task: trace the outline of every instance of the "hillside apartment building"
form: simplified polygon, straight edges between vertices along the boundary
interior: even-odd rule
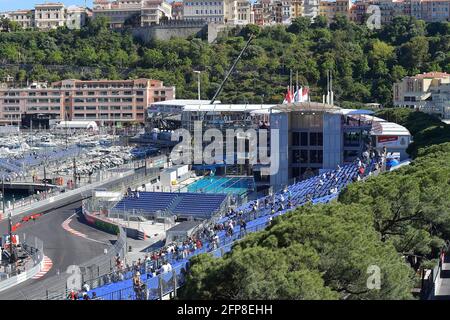
[[[175,87],[165,87],[162,81],[149,79],[123,80],[99,80],[85,81],[68,79],[49,84],[43,83],[35,83],[27,87],[22,88],[0,87],[0,123],[7,124],[20,124],[22,114],[53,114],[57,119],[66,120],[91,120],[104,125],[114,125],[125,122],[144,122],[145,111],[151,103],[175,98]]]

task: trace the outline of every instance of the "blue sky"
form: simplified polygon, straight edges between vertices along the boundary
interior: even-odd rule
[[[75,5],[84,5],[85,1],[86,0],[29,0],[0,0],[0,12],[5,11],[19,9],[29,9],[33,8],[35,4],[49,2],[61,2],[65,4],[66,6]],[[92,0],[87,0],[87,5],[88,7],[92,7]]]

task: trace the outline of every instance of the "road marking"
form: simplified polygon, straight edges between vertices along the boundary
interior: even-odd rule
[[[40,271],[36,275],[31,278],[33,279],[39,279],[41,278],[52,268],[53,264],[52,260],[48,257],[44,255],[43,261],[43,265]]]
[[[109,245],[108,243],[94,239],[90,238],[86,235],[76,230],[75,230],[69,226],[70,222],[72,221],[72,217],[76,215],[76,213],[74,213],[74,214],[64,221],[61,226],[62,226],[63,229],[74,235],[85,239],[88,240],[107,245]]]

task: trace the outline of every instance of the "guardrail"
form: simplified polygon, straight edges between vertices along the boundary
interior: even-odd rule
[[[263,221],[249,228],[245,232],[237,231],[230,237],[224,238],[219,248],[213,248],[205,246],[201,249],[184,257],[168,255],[163,259],[152,261],[152,268],[155,269],[162,265],[163,260],[176,265],[171,272],[152,276],[144,267],[140,269],[141,273],[148,278],[143,280],[147,289],[142,295],[139,291],[136,292],[133,286],[128,286],[119,290],[104,294],[97,295],[97,297],[103,300],[154,300],[161,299],[170,294],[177,295],[177,289],[184,285],[185,281],[185,277],[189,268],[189,260],[192,256],[204,253],[212,255],[214,257],[221,257],[231,250],[233,244],[238,240],[242,238],[248,233],[256,232],[264,229],[268,226],[268,221]],[[132,270],[125,270],[120,277],[117,272],[111,274],[116,277],[117,281],[112,280],[108,281],[102,280],[104,285],[131,279],[133,275]]]
[[[40,270],[43,266],[43,259],[44,255],[43,248],[43,242],[39,239],[35,237],[28,238],[30,239],[25,238],[20,246],[30,255],[25,263],[31,262],[33,266],[29,267],[25,266],[25,270],[15,269],[8,273],[8,278],[0,281],[0,292],[6,290],[19,284],[31,278],[41,271]]]
[[[119,227],[119,231],[118,238],[114,245],[110,248],[105,255],[95,257],[79,266],[79,274],[81,283],[87,283],[93,287],[95,283],[95,279],[104,274],[107,274],[113,270],[114,264],[114,260],[117,255],[123,258],[126,253],[126,233],[123,228]],[[59,300],[64,299],[68,296],[71,286],[67,281],[71,274],[66,273],[60,280],[51,287],[46,288],[46,292],[35,299]]]
[[[116,167],[106,170],[98,171],[92,176],[90,180],[85,179],[79,184],[77,184],[78,187],[74,189],[61,188],[61,190],[53,190],[50,192],[43,192],[40,194],[34,194],[18,200],[11,204],[11,206],[5,209],[14,210],[37,203],[49,198],[55,197],[62,194],[66,194],[72,191],[78,190],[78,192],[83,192],[90,186],[103,183],[117,177],[118,173],[118,170],[127,170],[131,172],[131,170],[140,170],[147,175],[151,175],[154,171],[160,169],[157,167],[151,167],[139,166],[143,162],[152,163],[165,159],[165,156],[155,156],[150,158],[134,160],[128,162]]]
[[[441,249],[438,263],[436,265],[431,271],[429,275],[427,280],[424,279],[425,273],[423,269],[422,276],[421,299],[424,300],[434,300],[436,296],[436,292],[438,292],[440,288],[440,282],[442,269],[444,261],[445,254],[449,253],[450,247],[450,243],[446,243]]]

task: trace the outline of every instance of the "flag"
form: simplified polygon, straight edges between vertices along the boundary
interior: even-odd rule
[[[286,95],[285,96],[285,100],[284,98],[283,104],[290,103],[291,103],[293,99],[291,91],[289,86],[288,86]]]
[[[301,96],[302,102],[307,102],[309,99],[309,89],[308,87],[304,87],[303,89],[302,87]]]
[[[295,93],[294,94],[294,102],[301,102],[301,97],[299,93],[299,91],[300,93],[302,89],[301,88],[303,87],[300,87],[300,90],[297,86],[297,89]]]

